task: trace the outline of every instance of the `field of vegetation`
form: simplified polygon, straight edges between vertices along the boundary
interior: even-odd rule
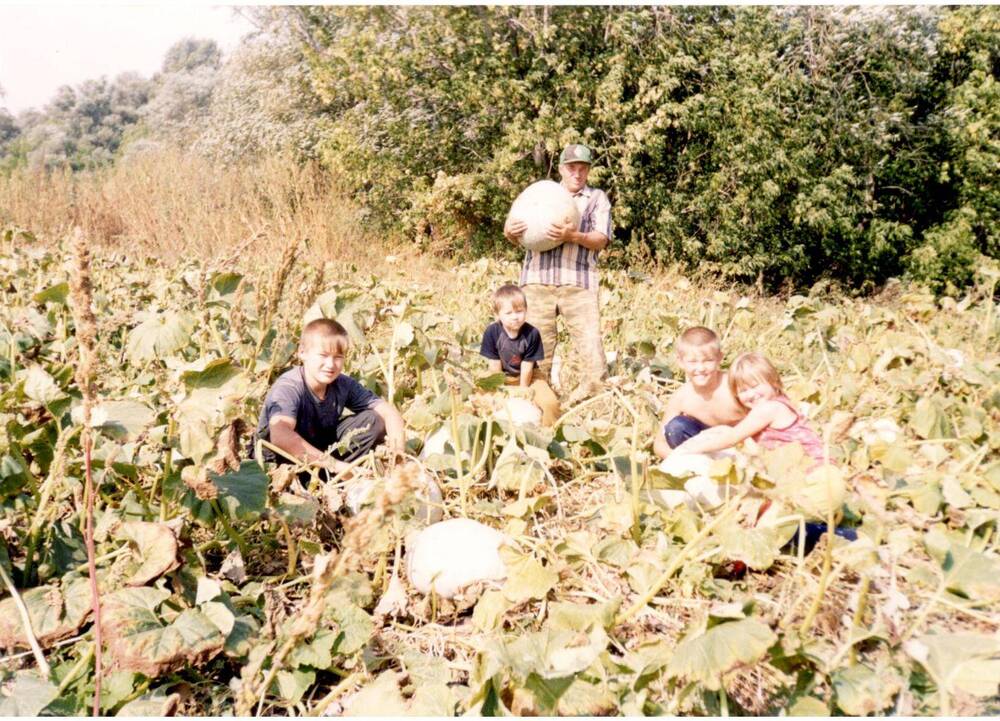
[[[244,9],[258,28],[226,59],[212,40],[180,40],[151,79],[128,74],[60,89],[45,108],[0,116],[0,715],[505,715],[1000,715],[1000,174],[1000,14],[995,7],[285,7]],[[514,423],[478,349],[495,287],[518,279],[520,254],[499,232],[510,202],[528,182],[553,176],[560,147],[582,140],[596,151],[592,178],[613,200],[614,238],[601,257],[601,322],[610,373],[602,393],[564,409],[553,429]],[[748,349],[769,355],[836,463],[810,476],[796,450],[762,451],[752,443],[708,469],[722,502],[671,503],[686,479],[660,470],[650,446],[667,398],[683,381],[673,350],[678,335],[698,323],[721,335],[726,364]],[[322,315],[340,320],[353,338],[346,371],[399,408],[408,424],[405,464],[377,452],[353,469],[355,479],[303,477],[250,460],[250,436],[269,385],[291,364],[303,321]],[[504,582],[473,585],[452,599],[419,593],[406,574],[416,533],[426,526],[426,480],[439,485],[443,518],[473,520],[503,533]],[[853,527],[857,541],[824,535],[814,548],[790,540],[807,520]],[[569,353],[560,372],[563,399],[575,389],[578,361]]]
[[[891,284],[877,298],[847,299],[818,284],[807,294],[773,298],[691,282],[673,271],[607,271],[602,282],[602,319],[612,375],[603,394],[565,411],[556,429],[516,426],[494,411],[485,390],[493,385],[477,352],[492,287],[517,277],[516,263],[485,259],[458,265],[424,266],[374,242],[318,252],[304,241],[256,237],[207,253],[123,253],[121,248],[11,226],[2,233],[0,336],[0,529],[4,542],[0,642],[5,650],[0,714],[83,714],[92,709],[99,654],[103,713],[270,714],[763,714],[997,714],[1000,677],[1000,460],[1000,319],[994,302],[998,273],[984,269],[964,297],[938,299],[920,287]],[[681,382],[671,347],[680,330],[693,323],[719,329],[728,361],[750,347],[767,352],[828,442],[847,486],[841,522],[858,528],[858,542],[823,539],[809,555],[786,543],[799,517],[824,517],[823,499],[802,492],[800,459],[786,453],[750,454],[748,462],[714,467],[728,499],[719,508],[667,508],[658,493],[682,481],[655,471],[649,444],[663,400]],[[400,407],[409,426],[411,464],[395,470],[375,456],[363,465],[377,490],[356,516],[344,509],[343,484],[302,483],[246,458],[246,436],[269,384],[290,362],[303,317],[319,313],[339,319],[355,338],[347,370]],[[423,523],[413,505],[418,468],[441,485],[445,517],[468,517],[508,533],[506,582],[448,599],[420,595],[406,583],[406,537]],[[84,531],[91,504],[102,637],[98,655]],[[790,524],[764,529],[747,522],[762,497],[782,504]],[[443,453],[417,458],[423,440],[443,426],[449,439]],[[87,493],[86,447],[90,450],[92,494]],[[574,362],[568,358],[564,386],[572,387]]]

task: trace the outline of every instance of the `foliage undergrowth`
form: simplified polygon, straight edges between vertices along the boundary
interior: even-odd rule
[[[993,300],[998,274],[985,270],[962,300],[938,299],[918,287],[894,285],[877,299],[846,299],[822,290],[778,300],[695,286],[677,274],[603,273],[602,319],[611,375],[606,393],[567,412],[555,430],[515,426],[494,413],[481,391],[491,383],[477,349],[491,288],[516,276],[516,265],[482,259],[415,280],[356,271],[350,276],[301,260],[301,244],[274,256],[140,258],[96,247],[91,269],[98,354],[92,426],[97,560],[104,626],[102,709],[107,714],[352,713],[684,714],[841,713],[956,714],[995,712],[1000,669],[1000,533],[1000,323]],[[52,674],[38,671],[11,596],[0,599],[1,714],[87,714],[94,690],[94,644],[82,527],[81,393],[73,378],[79,351],[70,305],[68,251],[13,228],[0,237],[0,536],[0,564],[19,590]],[[302,318],[319,313],[338,318],[355,338],[346,371],[402,408],[415,454],[428,434],[447,427],[446,450],[412,462],[442,486],[445,516],[472,518],[508,533],[507,582],[447,600],[421,596],[405,583],[405,537],[423,524],[411,505],[414,480],[375,457],[363,463],[377,490],[356,517],[343,511],[345,484],[298,480],[246,458],[246,437],[269,383],[290,363]],[[746,349],[761,349],[775,360],[792,395],[827,439],[849,489],[836,514],[858,531],[858,542],[824,539],[808,556],[783,546],[792,527],[752,528],[743,520],[763,497],[783,505],[792,523],[817,513],[797,495],[798,460],[784,452],[712,469],[728,499],[718,508],[663,505],[662,497],[677,481],[654,470],[648,446],[664,399],[681,382],[672,344],[683,327],[698,323],[719,329],[727,360]]]

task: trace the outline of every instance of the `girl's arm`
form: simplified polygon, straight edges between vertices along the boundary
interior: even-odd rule
[[[497,359],[488,359],[488,370],[493,374],[504,372],[502,370],[501,360]]]
[[[534,361],[522,361],[520,367],[520,387],[529,387],[531,384],[532,374],[534,366]]]
[[[780,402],[769,401],[760,404],[753,408],[744,419],[734,426],[715,426],[689,439],[675,449],[674,452],[697,453],[702,453],[720,450],[734,446],[747,438],[751,437],[770,425],[784,406]]]

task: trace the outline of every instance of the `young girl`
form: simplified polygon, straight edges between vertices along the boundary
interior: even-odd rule
[[[732,392],[742,406],[748,410],[747,416],[734,426],[717,426],[706,430],[684,442],[674,452],[702,453],[731,447],[750,437],[765,449],[771,449],[786,443],[799,443],[807,455],[812,458],[817,466],[827,462],[822,441],[785,395],[782,382],[774,366],[761,353],[751,352],[743,354],[736,359],[729,370],[729,381]]]

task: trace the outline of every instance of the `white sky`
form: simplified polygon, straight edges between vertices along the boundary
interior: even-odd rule
[[[0,105],[15,114],[30,107],[41,108],[62,84],[74,86],[85,80],[105,76],[111,79],[123,72],[134,71],[147,78],[160,69],[166,50],[175,42],[187,36],[215,39],[225,54],[236,47],[240,38],[253,29],[249,22],[235,13],[232,7],[206,3],[151,3],[121,2],[117,4],[73,3],[16,3],[0,0],[0,87],[5,93],[0,99]]]

